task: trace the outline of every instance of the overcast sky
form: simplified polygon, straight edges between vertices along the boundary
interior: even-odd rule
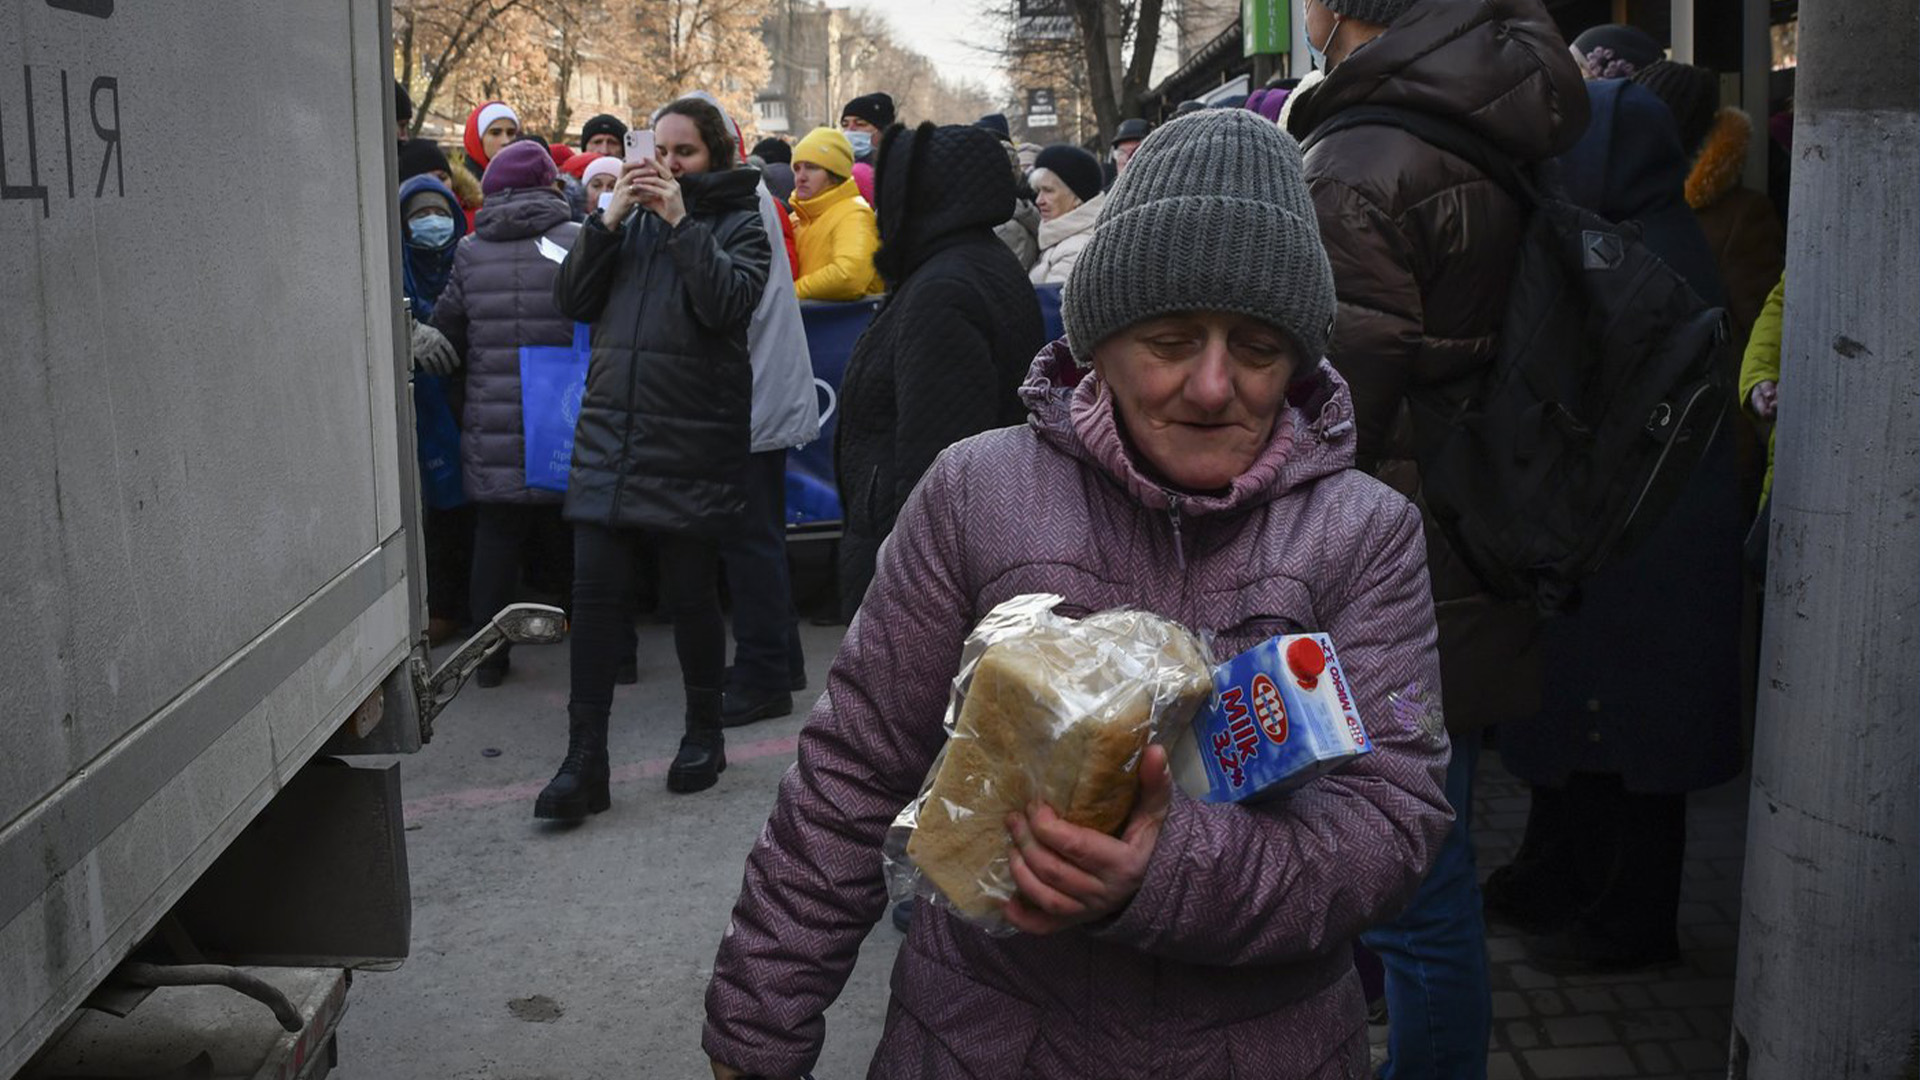
[[[999,100],[1006,96],[1007,85],[1000,59],[978,46],[997,43],[1003,29],[984,13],[999,4],[994,0],[830,0],[835,7],[860,6],[883,13],[897,29],[903,42],[931,59],[942,73],[958,76],[982,84]],[[1178,65],[1170,28],[1163,37],[1152,75],[1156,82]]]
[[[929,57],[943,74],[955,75],[984,85],[997,97],[1003,96],[1007,83],[996,59],[974,47],[992,42],[1000,30],[982,11],[989,6],[988,0],[868,0],[860,5],[882,13],[895,25],[904,44]]]

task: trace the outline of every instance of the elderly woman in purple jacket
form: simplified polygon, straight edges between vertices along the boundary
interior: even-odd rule
[[[565,198],[554,189],[554,162],[541,143],[528,140],[509,144],[492,157],[480,181],[485,200],[475,219],[475,231],[459,245],[448,284],[434,310],[433,322],[465,361],[465,403],[461,421],[464,490],[477,506],[470,595],[475,620],[484,622],[514,600],[526,554],[543,546],[564,553],[558,575],[564,589],[570,567],[571,537],[560,515],[560,494],[527,486],[520,372],[523,346],[567,346],[573,339],[573,323],[553,304],[552,284],[579,231]],[[476,671],[477,686],[498,687],[509,669],[509,648],[503,647]]]
[[[1348,942],[1412,896],[1451,817],[1441,785],[1449,747],[1437,709],[1439,676],[1419,514],[1403,498],[1352,468],[1355,434],[1347,388],[1321,356],[1334,304],[1331,276],[1292,139],[1250,112],[1218,110],[1175,120],[1147,138],[1110,196],[1093,239],[1064,291],[1065,338],[1040,354],[1023,391],[1030,422],[959,442],[938,459],[906,504],[755,849],[709,986],[704,1044],[718,1077],[799,1078],[818,1058],[825,1010],[841,989],[862,940],[886,906],[879,848],[896,812],[916,795],[944,740],[942,717],[966,634],[986,611],[1018,593],[1060,593],[1070,614],[1133,605],[1213,635],[1216,653],[1228,657],[1280,632],[1327,631],[1338,646],[1376,751],[1280,800],[1249,806],[1199,803],[1173,786],[1160,748],[1144,756],[1140,802],[1117,837],[1074,827],[1042,807],[1009,823],[1019,893],[1005,910],[1019,934],[1000,938],[924,906],[900,952],[873,1077],[1350,1077],[1367,1075],[1364,1005]]]

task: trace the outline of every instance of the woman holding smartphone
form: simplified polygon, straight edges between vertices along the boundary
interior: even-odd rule
[[[734,168],[738,149],[720,111],[707,102],[685,97],[665,107],[651,133],[657,155],[629,154],[605,210],[589,216],[555,281],[555,302],[566,316],[592,324],[592,357],[580,413],[564,514],[575,527],[575,578],[568,753],[557,775],[536,800],[535,817],[573,820],[609,807],[607,729],[616,670],[627,651],[636,544],[650,534],[657,546],[686,694],[686,733],[668,775],[668,790],[689,793],[712,786],[725,765],[721,718],[726,636],[717,593],[717,538],[738,527],[745,509],[752,382],[746,330],[768,280],[771,250],[759,213],[757,170]]]

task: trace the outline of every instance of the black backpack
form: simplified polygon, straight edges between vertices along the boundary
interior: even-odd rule
[[[1729,338],[1725,311],[1706,304],[1677,272],[1641,243],[1637,224],[1616,224],[1537,188],[1514,162],[1474,132],[1437,116],[1384,106],[1344,109],[1312,131],[1303,150],[1336,131],[1363,125],[1397,127],[1468,162],[1515,197],[1526,215],[1496,358],[1458,384],[1421,387],[1408,393],[1424,502],[1459,554],[1494,595],[1531,602],[1546,613],[1569,610],[1577,603],[1579,582],[1629,551],[1663,518],[1716,434],[1734,394],[1724,360]]]

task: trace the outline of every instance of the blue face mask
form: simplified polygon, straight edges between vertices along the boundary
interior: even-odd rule
[[[455,228],[454,222],[450,217],[441,215],[430,215],[410,220],[408,226],[411,241],[417,246],[430,249],[438,249],[444,247],[453,239]]]
[[[849,130],[842,132],[851,144],[855,158],[868,154],[872,147],[872,135],[866,132]]]
[[[1306,44],[1315,69],[1326,70],[1328,65],[1325,49],[1330,46],[1344,17],[1337,14],[1333,26],[1329,31],[1325,41],[1316,46],[1309,34],[1306,39]]]

